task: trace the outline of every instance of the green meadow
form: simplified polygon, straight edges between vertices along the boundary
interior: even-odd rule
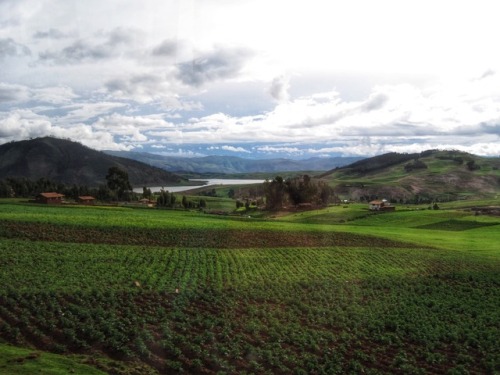
[[[365,205],[353,204],[266,218],[207,214],[202,212],[120,207],[45,206],[2,199],[0,211],[0,373],[17,374],[39,373],[128,374],[198,373],[207,374],[393,374],[436,374],[497,373],[500,369],[500,217],[474,214],[471,204],[443,204],[440,210],[430,210],[425,206],[398,207],[396,213],[372,214]],[[213,201],[217,209],[234,201]],[[493,202],[475,202],[479,205],[489,205]]]

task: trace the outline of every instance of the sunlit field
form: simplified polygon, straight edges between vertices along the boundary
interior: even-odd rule
[[[87,373],[91,371],[117,374],[193,373],[290,374],[399,373],[403,374],[494,373],[500,370],[500,247],[500,218],[475,214],[461,207],[437,210],[403,210],[374,216],[360,205],[339,206],[268,219],[210,215],[198,212],[118,207],[76,207],[31,205],[3,199],[0,208],[0,373],[25,373],[51,368],[56,373]]]

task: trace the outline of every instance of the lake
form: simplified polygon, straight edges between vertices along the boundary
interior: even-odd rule
[[[237,185],[260,184],[266,180],[242,179],[191,179],[188,181],[203,183],[198,186],[155,186],[147,187],[153,192],[160,192],[162,188],[164,191],[175,192],[181,192],[190,190],[202,187],[224,185]],[[144,188],[140,188],[134,188],[133,191],[137,193],[142,193]]]

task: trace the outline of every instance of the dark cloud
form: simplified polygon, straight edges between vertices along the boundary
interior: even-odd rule
[[[97,60],[106,59],[112,57],[113,51],[101,45],[99,46],[92,46],[82,41],[78,41],[58,52],[44,52],[40,54],[40,59],[43,61],[52,61],[58,64],[65,64],[90,60]]]
[[[109,92],[119,92],[131,95],[142,93],[153,93],[160,89],[161,84],[163,80],[157,76],[152,74],[144,74],[140,75],[136,75],[126,79],[115,79],[108,81],[105,85]]]
[[[124,47],[132,45],[135,41],[136,32],[118,28],[109,32],[100,34],[97,39],[105,39],[99,43],[91,42],[84,40],[78,40],[59,51],[47,51],[40,53],[39,58],[41,61],[52,62],[56,64],[69,64],[78,63],[84,61],[98,61],[112,58],[120,55]]]
[[[172,40],[165,40],[160,44],[156,47],[154,48],[152,52],[153,56],[164,56],[168,57],[175,56],[178,52],[180,48],[180,45],[178,41]]]
[[[205,83],[237,76],[247,61],[253,55],[248,49],[217,49],[189,62],[178,64],[178,73],[177,78],[181,80],[184,84],[197,87],[201,86]]]
[[[0,103],[7,103],[25,99],[27,98],[27,91],[23,86],[12,85],[0,84]]]
[[[499,122],[493,123],[481,123],[480,126],[479,126],[482,132],[488,134],[494,134],[498,136],[500,136],[500,120]]]
[[[17,43],[11,38],[4,38],[0,40],[0,60],[10,56],[17,56],[28,55],[31,53],[28,47],[21,44]]]
[[[281,76],[273,79],[272,83],[271,81],[271,86],[269,90],[270,95],[276,100],[279,101],[285,101],[289,99],[289,96],[288,91],[290,87],[289,81],[287,77],[283,76]]]
[[[129,45],[133,44],[136,39],[137,35],[137,31],[120,28],[117,28],[103,35],[107,39],[104,45],[109,46],[125,45]]]
[[[361,111],[366,112],[381,109],[389,99],[389,97],[385,94],[381,93],[377,93],[370,96],[368,100],[360,107]]]
[[[68,37],[68,35],[64,33],[59,30],[52,28],[46,31],[40,31],[36,32],[33,36],[33,38],[38,39],[62,39],[66,37]]]

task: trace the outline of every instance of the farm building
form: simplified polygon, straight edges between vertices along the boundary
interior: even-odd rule
[[[79,196],[78,199],[78,201],[80,204],[91,205],[95,203],[96,198],[92,196]]]
[[[35,200],[37,203],[50,204],[58,204],[62,203],[64,195],[54,192],[44,192],[37,195]]]
[[[153,201],[149,199],[145,198],[141,199],[140,198],[139,203],[140,203],[144,205],[147,205],[149,207],[153,207],[153,206],[156,202]]]
[[[369,203],[369,209],[372,211],[394,211],[396,206],[392,206],[388,201],[384,199],[385,200],[374,200],[370,202]]]

